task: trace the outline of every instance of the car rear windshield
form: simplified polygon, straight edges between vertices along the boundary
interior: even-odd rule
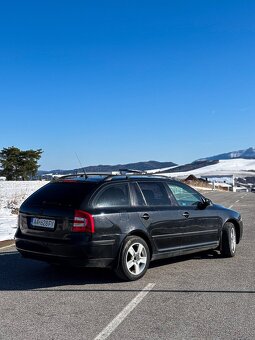
[[[37,205],[49,206],[53,205],[56,206],[73,207],[77,207],[81,206],[84,201],[88,198],[98,185],[97,183],[85,182],[86,183],[76,182],[61,182],[49,183],[37,191],[31,196],[29,198],[25,203],[33,205]]]

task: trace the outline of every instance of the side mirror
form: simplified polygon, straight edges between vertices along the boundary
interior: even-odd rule
[[[207,206],[212,205],[212,201],[210,199],[206,198],[205,197],[204,204]]]
[[[205,199],[204,197],[203,202],[198,202],[198,208],[200,209],[204,209],[208,206],[212,205],[212,201],[210,199],[206,198]]]

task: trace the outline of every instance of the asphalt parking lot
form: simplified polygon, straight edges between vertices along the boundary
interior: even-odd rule
[[[141,280],[129,283],[119,282],[111,272],[106,270],[76,269],[56,269],[44,263],[22,259],[13,247],[0,249],[0,340],[19,339],[124,339],[255,339],[255,333],[255,208],[255,193],[229,193],[209,192],[204,194],[214,201],[242,212],[244,224],[244,235],[235,257],[226,259],[219,257],[216,252],[198,254],[155,262]]]

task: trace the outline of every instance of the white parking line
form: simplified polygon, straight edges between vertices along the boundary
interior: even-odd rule
[[[134,299],[130,301],[130,302],[113,320],[104,328],[102,332],[101,332],[96,336],[94,340],[103,340],[108,338],[120,324],[130,313],[145,297],[149,292],[155,285],[155,283],[149,283]]]
[[[229,205],[229,209],[233,209],[232,208],[235,204],[240,202],[240,200],[235,201],[230,207]],[[244,196],[240,198],[243,199],[247,194]]]

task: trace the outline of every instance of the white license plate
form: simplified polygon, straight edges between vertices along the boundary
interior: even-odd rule
[[[32,218],[31,223],[32,226],[44,228],[49,229],[54,229],[55,224],[55,220],[42,219],[36,218]]]

